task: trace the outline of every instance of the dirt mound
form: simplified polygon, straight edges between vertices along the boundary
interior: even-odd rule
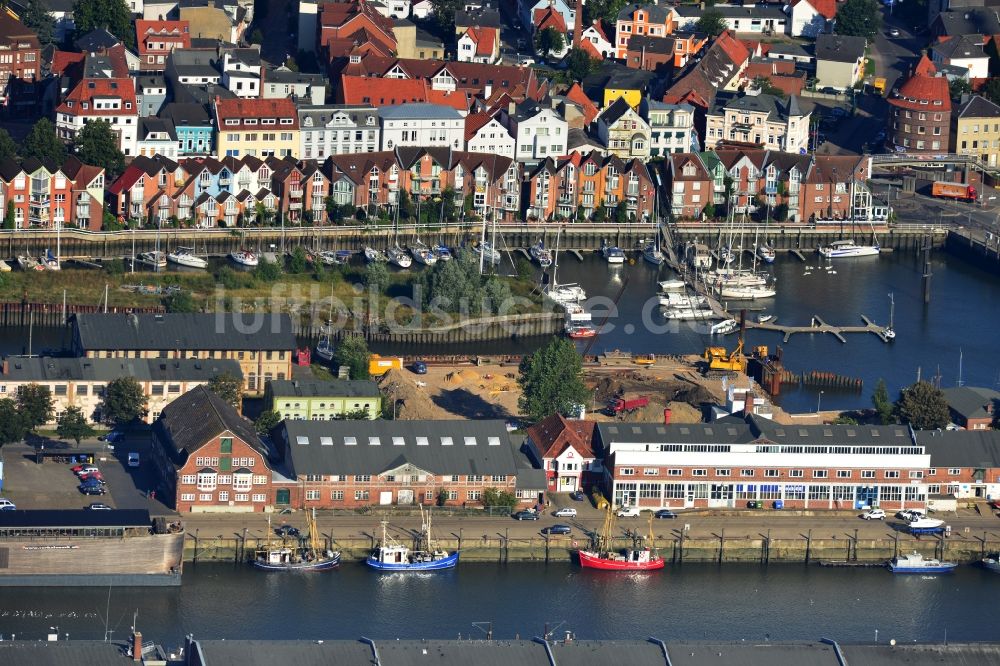
[[[674,402],[680,402],[697,407],[705,403],[712,403],[716,401],[712,393],[705,387],[698,384],[678,383],[670,385],[665,395]]]
[[[392,369],[385,374],[379,381],[379,387],[384,397],[384,408],[386,412],[391,413],[395,404],[396,418],[400,420],[435,419],[443,419],[456,418],[455,415],[437,406],[422,387],[418,386],[408,374],[400,370]]]
[[[464,380],[460,370],[459,372],[452,372],[447,374],[444,381],[449,384],[456,385],[461,384]]]

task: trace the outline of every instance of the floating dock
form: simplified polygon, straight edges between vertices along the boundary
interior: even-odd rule
[[[813,315],[810,326],[793,326],[769,322],[763,323],[750,321],[746,321],[747,328],[779,332],[784,335],[783,341],[787,343],[791,335],[798,333],[825,333],[835,336],[841,343],[846,343],[845,334],[862,333],[874,334],[884,342],[889,342],[886,332],[886,328],[875,323],[863,314],[859,316],[865,324],[860,326],[838,326],[827,324],[819,315]]]

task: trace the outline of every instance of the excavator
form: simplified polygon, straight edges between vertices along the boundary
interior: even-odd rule
[[[746,329],[745,310],[740,313],[740,322],[738,344],[732,352],[728,354],[725,347],[709,346],[704,351],[703,358],[707,363],[705,375],[709,377],[730,377],[736,374],[745,374],[747,367],[747,358],[744,353],[744,336]]]

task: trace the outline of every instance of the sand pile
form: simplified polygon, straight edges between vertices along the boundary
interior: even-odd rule
[[[435,419],[457,418],[454,415],[435,405],[424,389],[416,385],[415,380],[402,370],[392,369],[385,374],[379,381],[379,387],[384,397],[384,410],[391,414],[394,402],[396,406],[396,418],[400,420]]]

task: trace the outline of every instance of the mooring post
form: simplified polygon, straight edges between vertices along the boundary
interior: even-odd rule
[[[807,544],[805,556],[805,563],[808,564],[810,563],[811,553],[811,528],[807,530],[807,538],[806,536]]]
[[[854,529],[853,548],[853,560],[857,562],[858,538],[858,529],[856,528]]]
[[[192,559],[193,563],[196,563],[198,558],[199,528],[196,528],[194,538],[195,543],[193,557]]]
[[[931,241],[929,236],[925,236],[925,240],[923,248],[924,256],[924,265],[922,278],[923,282],[923,299],[925,304],[929,304],[931,300],[931,280],[932,276],[930,259]]]
[[[724,554],[725,531],[723,527],[720,536],[719,563],[722,563]]]

